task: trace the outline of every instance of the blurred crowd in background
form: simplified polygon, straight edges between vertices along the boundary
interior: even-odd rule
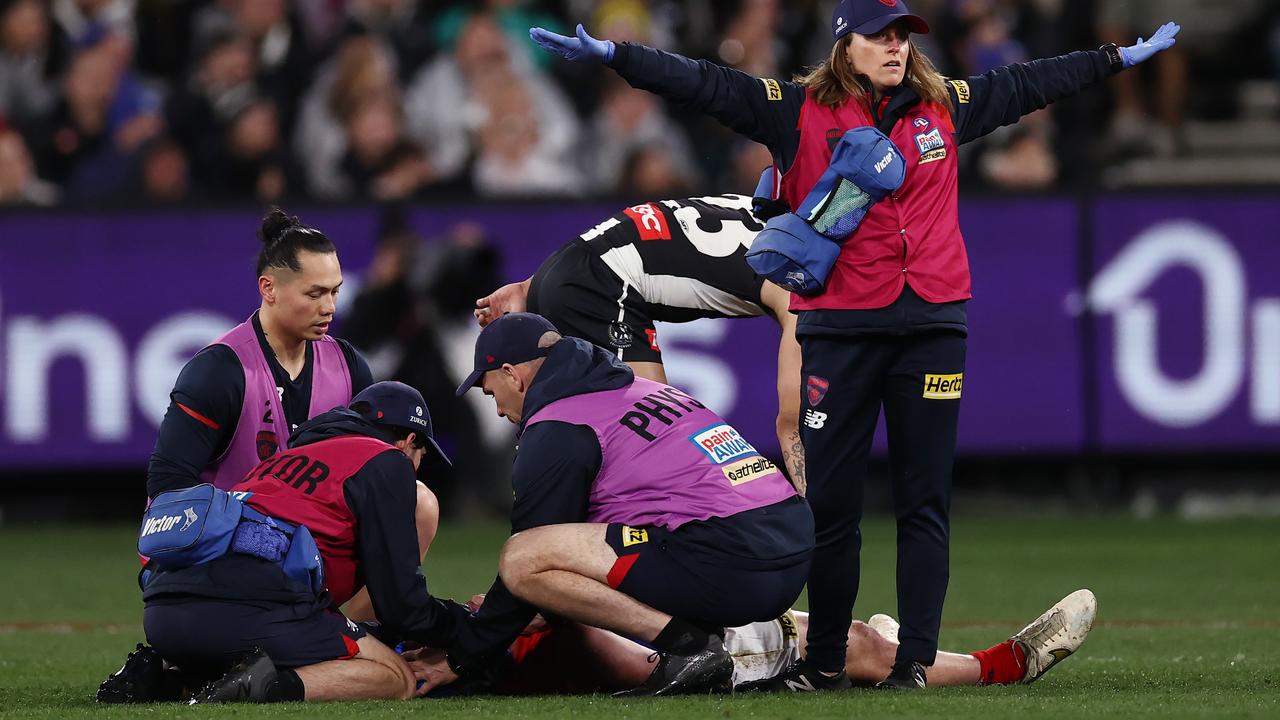
[[[398,206],[389,206],[383,214],[374,256],[339,316],[339,335],[354,344],[365,357],[376,380],[397,379],[420,390],[430,409],[437,439],[453,462],[453,468],[430,467],[431,486],[447,515],[506,510],[511,500],[509,473],[514,454],[514,426],[496,415],[491,400],[477,391],[458,396],[454,392],[473,367],[473,350],[479,328],[472,314],[474,302],[506,282],[500,250],[481,226],[465,222],[452,225],[427,239],[418,234]]]
[[[597,37],[634,41],[731,66],[758,76],[788,78],[829,52],[831,0],[558,0],[0,0],[0,204],[72,207],[126,203],[138,206],[195,203],[599,196],[654,197],[751,190],[769,154],[709,121],[631,88],[603,67],[554,61],[528,39],[533,24],[568,34],[579,20]],[[1028,190],[1086,187],[1111,165],[1136,157],[1178,157],[1196,150],[1186,131],[1189,119],[1227,120],[1261,112],[1273,124],[1280,113],[1280,3],[1273,0],[915,0],[909,5],[935,28],[917,42],[950,77],[979,74],[998,66],[1112,42],[1130,44],[1170,18],[1184,26],[1175,50],[1073,102],[1035,115],[964,154],[965,187]]]

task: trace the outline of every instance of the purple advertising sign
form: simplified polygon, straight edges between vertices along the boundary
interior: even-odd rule
[[[1077,450],[1084,438],[1077,320],[1064,311],[1063,299],[1077,284],[1078,211],[1073,201],[1064,200],[978,201],[966,203],[961,216],[974,274],[975,299],[970,305],[970,344],[959,441],[962,452],[1011,453]],[[669,379],[726,416],[760,448],[776,449],[774,422],[778,408],[774,380],[779,330],[770,319],[745,321],[708,320],[687,324],[661,324],[658,328]],[[553,250],[615,212],[617,208],[532,207],[479,213],[474,209],[421,209],[412,217],[416,228],[447,227],[463,221],[478,224],[503,247],[506,268],[512,280],[530,276]],[[885,447],[882,425],[876,441],[877,450]]]
[[[1280,273],[1280,253],[1274,229],[1280,226],[1280,203],[1274,198],[1236,199],[1197,197],[1194,202],[1171,199],[1114,199],[1099,202],[1095,213],[1096,265],[1086,292],[1088,305],[1097,316],[1095,370],[1099,383],[1099,446],[1106,451],[1167,450],[1187,451],[1237,449],[1273,451],[1280,447]]]
[[[0,220],[0,468],[144,466],[147,460],[177,372],[196,350],[252,312],[259,304],[253,267],[260,244],[254,236],[260,217],[252,211],[234,213],[131,216],[14,216]],[[373,212],[308,212],[306,220],[326,229],[342,246],[347,267],[367,265],[377,218]]]
[[[974,297],[968,305],[969,336],[958,445],[961,452],[1017,454],[1033,452],[1073,452],[1081,447],[1085,433],[1078,321],[1064,309],[1064,297],[1078,285],[1078,207],[1073,201],[1063,200],[987,200],[962,202],[961,221],[970,260]]]
[[[1280,403],[1280,280],[1267,270],[1278,262],[1263,229],[1280,222],[1280,204],[1262,201],[1197,202],[1121,199],[1101,202],[1097,215],[1098,266],[1089,287],[1081,292],[1077,259],[1081,233],[1075,201],[1065,199],[964,201],[961,213],[974,277],[974,299],[969,305],[970,338],[960,434],[961,453],[1077,452],[1095,435],[1104,450],[1189,448],[1273,450]],[[144,467],[177,370],[198,348],[258,307],[254,275],[256,211],[145,215],[0,216],[0,468]],[[671,380],[722,412],[762,449],[774,449],[776,325],[768,319],[661,325],[659,333]],[[547,206],[417,208],[410,221],[428,238],[459,222],[477,223],[500,246],[508,279],[526,278],[551,251],[616,210],[613,206]],[[304,219],[329,233],[339,246],[351,297],[372,256],[379,218],[372,209],[301,210]],[[1085,415],[1080,320],[1087,305],[1099,315],[1096,331],[1099,426],[1090,429]],[[450,351],[469,356],[466,336]]]

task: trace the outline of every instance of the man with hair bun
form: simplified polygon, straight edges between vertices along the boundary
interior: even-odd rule
[[[322,232],[275,207],[263,218],[258,234],[262,245],[255,265],[261,306],[246,320],[197,353],[180,371],[147,470],[147,498],[207,482],[225,490],[242,480],[251,469],[278,452],[300,424],[335,407],[346,405],[373,382],[368,364],[348,342],[328,335],[343,277],[334,243]],[[159,661],[152,648],[140,645],[122,667],[99,687],[98,700],[105,702],[145,702],[134,690],[130,678],[149,663]],[[423,483],[417,482],[415,515],[419,554],[424,556],[437,530],[439,513],[437,498]],[[368,592],[360,588],[343,610],[353,620],[375,620]]]
[[[240,481],[248,470],[276,452],[300,423],[333,407],[344,404],[373,381],[367,363],[349,343],[327,335],[343,280],[335,246],[325,234],[274,208],[264,217],[258,234],[262,244],[256,267],[261,306],[247,319],[195,355],[179,373],[148,469],[147,497],[208,481],[223,490]]]

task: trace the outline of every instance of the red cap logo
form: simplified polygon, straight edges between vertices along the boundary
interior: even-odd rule
[[[880,3],[888,7],[895,7],[897,3],[897,0],[880,0]]]
[[[494,363],[496,360],[495,356],[491,355],[486,355],[486,362],[489,363]]]

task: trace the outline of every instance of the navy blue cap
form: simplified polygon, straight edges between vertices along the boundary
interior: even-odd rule
[[[546,332],[559,332],[548,319],[533,313],[519,312],[505,314],[494,320],[483,329],[476,341],[473,370],[457,389],[456,395],[461,396],[478,383],[486,371],[497,369],[508,363],[515,365],[546,356],[551,348],[539,348],[539,342]]]
[[[376,425],[395,427],[414,431],[435,454],[447,464],[453,465],[434,439],[432,421],[421,392],[399,381],[382,381],[371,385],[356,395],[348,406]]]
[[[832,32],[836,40],[851,32],[866,35],[873,35],[900,18],[907,18],[908,29],[913,33],[926,34],[931,30],[928,25],[921,17],[911,14],[903,0],[840,0],[833,11],[832,20]]]

